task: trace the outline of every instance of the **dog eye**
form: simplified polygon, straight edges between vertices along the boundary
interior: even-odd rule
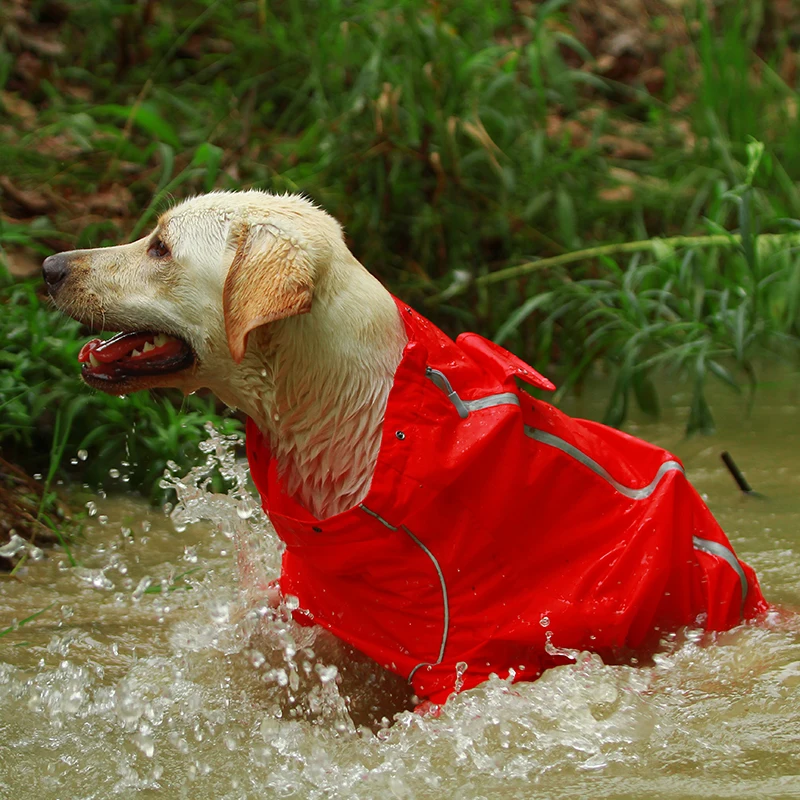
[[[150,246],[148,250],[148,256],[155,258],[163,258],[169,255],[170,251],[166,244],[160,239],[156,239]]]

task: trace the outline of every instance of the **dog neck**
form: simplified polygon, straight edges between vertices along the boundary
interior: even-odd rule
[[[311,313],[282,320],[252,332],[255,338],[241,367],[238,404],[254,421],[267,438],[287,493],[319,520],[338,514],[362,501],[369,490],[379,452],[384,415],[395,372],[407,340],[396,305],[386,289],[347,253],[354,263],[337,272],[335,263],[315,289]]]

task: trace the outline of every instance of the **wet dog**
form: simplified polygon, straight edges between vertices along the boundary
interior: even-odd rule
[[[191,392],[204,386],[249,416],[247,440],[251,471],[267,512],[286,548],[278,593],[294,596],[297,622],[320,625],[411,682],[418,697],[436,702],[495,673],[529,679],[585,648],[612,660],[653,647],[664,632],[688,625],[724,630],[767,609],[752,570],[736,558],[726,537],[685,477],[680,461],[660,449],[596,423],[572,419],[520,388],[520,381],[545,390],[553,385],[518,358],[474,333],[453,340],[389,293],[349,252],[337,222],[304,198],[253,192],[210,194],[184,202],[163,215],[151,235],[129,245],[53,255],[43,263],[44,278],[57,307],[94,329],[122,331],[108,341],[92,340],[81,350],[82,374],[88,385],[116,395],[165,385]]]

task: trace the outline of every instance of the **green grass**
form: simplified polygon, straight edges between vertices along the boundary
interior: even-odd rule
[[[219,415],[212,397],[160,395],[138,393],[122,399],[89,390],[79,378],[78,352],[85,340],[78,323],[55,312],[36,294],[37,282],[11,283],[7,277],[0,284],[0,338],[4,343],[0,358],[0,447],[7,458],[43,475],[45,500],[57,474],[72,473],[95,487],[119,488],[138,487],[160,498],[158,481],[170,459],[187,469],[198,458],[198,444],[207,437],[204,425],[211,420],[220,430],[230,432],[241,428],[237,420]]]
[[[757,383],[756,362],[771,356],[795,363],[800,343],[800,233],[757,235],[759,219],[753,215],[753,183],[763,156],[763,145],[751,141],[745,181],[726,194],[725,201],[736,209],[740,224],[736,234],[725,231],[702,236],[679,236],[599,246],[489,273],[474,280],[481,285],[493,284],[545,269],[561,270],[561,282],[546,292],[532,295],[498,329],[494,338],[500,344],[513,337],[531,315],[539,315],[536,331],[543,361],[559,326],[559,346],[571,355],[564,361],[570,366],[555,401],[582,379],[594,363],[601,362],[613,372],[614,384],[603,420],[617,427],[627,419],[630,398],[634,398],[642,410],[657,418],[660,408],[652,375],[666,371],[691,380],[692,396],[686,434],[714,431],[713,416],[705,395],[707,377],[715,378],[740,392],[740,376],[749,384],[752,401]],[[566,265],[599,259],[605,268],[602,277],[574,280],[562,270]],[[794,220],[782,221],[792,228],[800,227]],[[705,220],[711,231],[722,227]],[[619,262],[626,254],[632,254],[626,265]],[[728,213],[723,204],[719,213]]]
[[[689,432],[710,430],[714,420],[704,394],[708,379],[754,387],[761,359],[780,358],[796,364],[800,275],[796,245],[795,231],[800,213],[800,119],[797,90],[780,75],[793,32],[769,26],[764,2],[717,3],[713,19],[706,3],[686,4],[686,40],[662,53],[663,88],[651,95],[640,79],[609,80],[574,33],[569,2],[549,0],[525,8],[499,3],[366,0],[153,4],[65,1],[66,16],[56,29],[65,54],[39,58],[47,67],[33,83],[14,70],[20,46],[10,25],[0,25],[0,87],[31,104],[36,120],[0,127],[0,171],[22,188],[59,198],[47,211],[0,224],[0,247],[46,254],[55,248],[101,246],[141,235],[172,198],[215,189],[257,188],[308,193],[344,223],[354,253],[396,293],[418,306],[453,335],[468,327],[494,337],[560,379],[563,393],[577,387],[597,364],[615,384],[605,420],[621,425],[632,401],[655,414],[660,406],[652,376],[662,369],[693,386]],[[127,453],[132,485],[153,486],[167,458],[191,458],[211,401],[189,397],[180,416],[171,401],[139,395],[120,401],[89,393],[76,378],[77,327],[40,305],[30,284],[3,289],[10,312],[0,323],[9,345],[0,379],[0,445],[27,461],[51,450],[53,400],[75,409],[64,458],[89,447],[89,479],[96,482]]]
[[[56,604],[55,601],[53,603],[8,627],[4,629],[0,630],[0,638],[14,632],[25,625],[42,615]]]

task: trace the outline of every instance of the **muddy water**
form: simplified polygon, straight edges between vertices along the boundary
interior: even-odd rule
[[[207,446],[209,462],[218,464],[234,486],[228,495],[213,495],[205,485],[205,466],[177,483],[181,497],[172,519],[132,498],[93,498],[83,540],[74,547],[75,568],[63,552],[26,565],[14,578],[0,577],[0,630],[45,608],[44,613],[0,639],[0,798],[190,797],[195,798],[479,798],[800,797],[800,619],[774,613],[764,626],[747,626],[711,639],[694,632],[668,640],[653,665],[641,668],[606,666],[592,655],[549,672],[536,683],[510,686],[499,679],[451,700],[438,720],[401,712],[391,727],[363,724],[403,706],[402,688],[259,604],[259,586],[277,573],[278,544],[243,487],[244,474],[227,443],[211,438]],[[758,570],[767,597],[800,608],[800,381],[783,377],[762,390],[755,416],[746,420],[741,400],[722,394],[715,404],[720,432],[715,437],[683,441],[680,433],[689,397],[676,390],[673,409],[662,424],[633,424],[634,432],[674,450],[685,460],[689,474],[724,525],[740,555]],[[730,450],[755,488],[769,497],[761,501],[740,496],[718,459],[720,450]],[[569,411],[590,415],[598,408],[573,404]],[[351,696],[352,715],[345,710],[344,694]]]

